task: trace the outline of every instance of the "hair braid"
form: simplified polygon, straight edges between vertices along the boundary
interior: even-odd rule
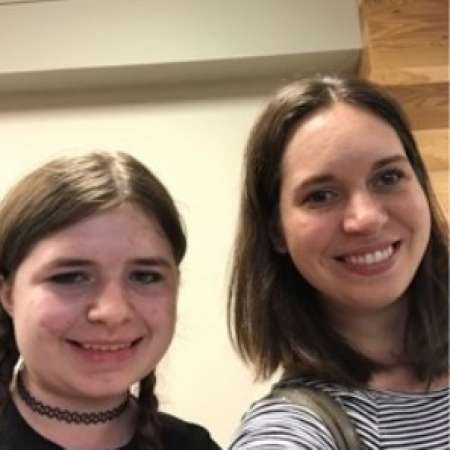
[[[136,434],[138,447],[139,450],[163,450],[160,434],[160,426],[157,414],[158,406],[158,401],[154,392],[154,388],[156,383],[156,377],[154,372],[153,372],[145,378],[141,380],[139,390],[138,405],[139,409],[138,413]]]
[[[18,359],[19,355],[14,335],[13,324],[8,314],[0,307],[0,410],[4,407],[10,395],[9,388],[13,375],[14,367]]]

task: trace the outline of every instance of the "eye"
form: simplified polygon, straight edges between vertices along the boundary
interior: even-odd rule
[[[328,205],[334,202],[338,198],[338,194],[334,191],[325,189],[322,189],[311,192],[304,198],[303,203],[309,206],[314,208]]]
[[[405,176],[404,172],[398,169],[391,169],[384,171],[379,174],[375,177],[375,185],[379,187],[384,188],[388,187],[395,186],[400,183],[400,182]]]
[[[89,277],[86,273],[82,272],[66,272],[53,275],[49,278],[50,282],[60,285],[78,285],[89,281]]]
[[[138,270],[130,273],[129,278],[132,281],[142,284],[146,285],[158,282],[158,281],[162,280],[163,277],[161,273],[154,271],[142,270]]]

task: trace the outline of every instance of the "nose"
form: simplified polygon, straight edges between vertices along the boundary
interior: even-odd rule
[[[102,287],[102,288],[89,308],[88,313],[88,320],[91,322],[103,323],[109,328],[115,328],[125,323],[131,319],[133,311],[130,301],[121,283],[111,282]]]
[[[369,192],[355,194],[351,197],[345,210],[343,221],[343,230],[347,233],[370,234],[376,233],[378,231],[385,225],[388,219],[388,214],[383,204],[382,200]]]

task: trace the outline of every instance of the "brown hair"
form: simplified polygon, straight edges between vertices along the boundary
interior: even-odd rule
[[[329,108],[336,102],[343,102],[369,112],[389,124],[398,134],[410,163],[428,200],[431,213],[431,237],[418,270],[408,290],[409,306],[404,346],[406,359],[418,379],[430,381],[448,369],[448,246],[447,223],[434,195],[428,175],[406,118],[399,105],[379,87],[365,81],[328,77],[318,77],[292,83],[280,89],[272,98],[254,126],[246,148],[243,188],[239,223],[235,243],[233,264],[228,299],[228,325],[231,338],[241,357],[255,366],[257,378],[267,378],[280,367],[288,374],[309,374],[350,385],[364,385],[381,365],[352,348],[327,322],[319,303],[317,292],[299,273],[288,255],[277,252],[271,240],[274,220],[278,217],[280,185],[280,167],[285,148],[293,134],[306,119],[319,110]]]
[[[11,277],[35,244],[48,235],[95,213],[116,207],[125,202],[132,203],[157,220],[168,238],[177,264],[181,262],[186,250],[186,240],[179,214],[169,193],[159,180],[140,162],[128,154],[120,152],[116,153],[94,152],[80,156],[55,159],[35,170],[16,184],[6,195],[0,205],[0,274],[7,279]],[[157,419],[158,402],[154,393],[155,375],[153,371],[140,382],[140,392],[138,400],[139,409],[137,430],[139,450],[162,449]],[[11,319],[0,305],[0,407],[4,405],[9,397],[9,385],[11,381],[13,370],[19,356]]]

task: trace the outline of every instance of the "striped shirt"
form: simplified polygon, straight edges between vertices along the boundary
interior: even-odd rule
[[[340,385],[305,379],[300,379],[304,385],[324,391],[332,397],[344,408],[351,419],[365,449],[375,450],[449,450],[449,388],[420,394],[380,391],[369,389],[349,389]],[[305,407],[294,405],[285,400],[277,398],[259,400],[253,404],[243,418],[230,450],[268,449],[273,450],[337,450],[331,434],[318,416],[313,412]]]

